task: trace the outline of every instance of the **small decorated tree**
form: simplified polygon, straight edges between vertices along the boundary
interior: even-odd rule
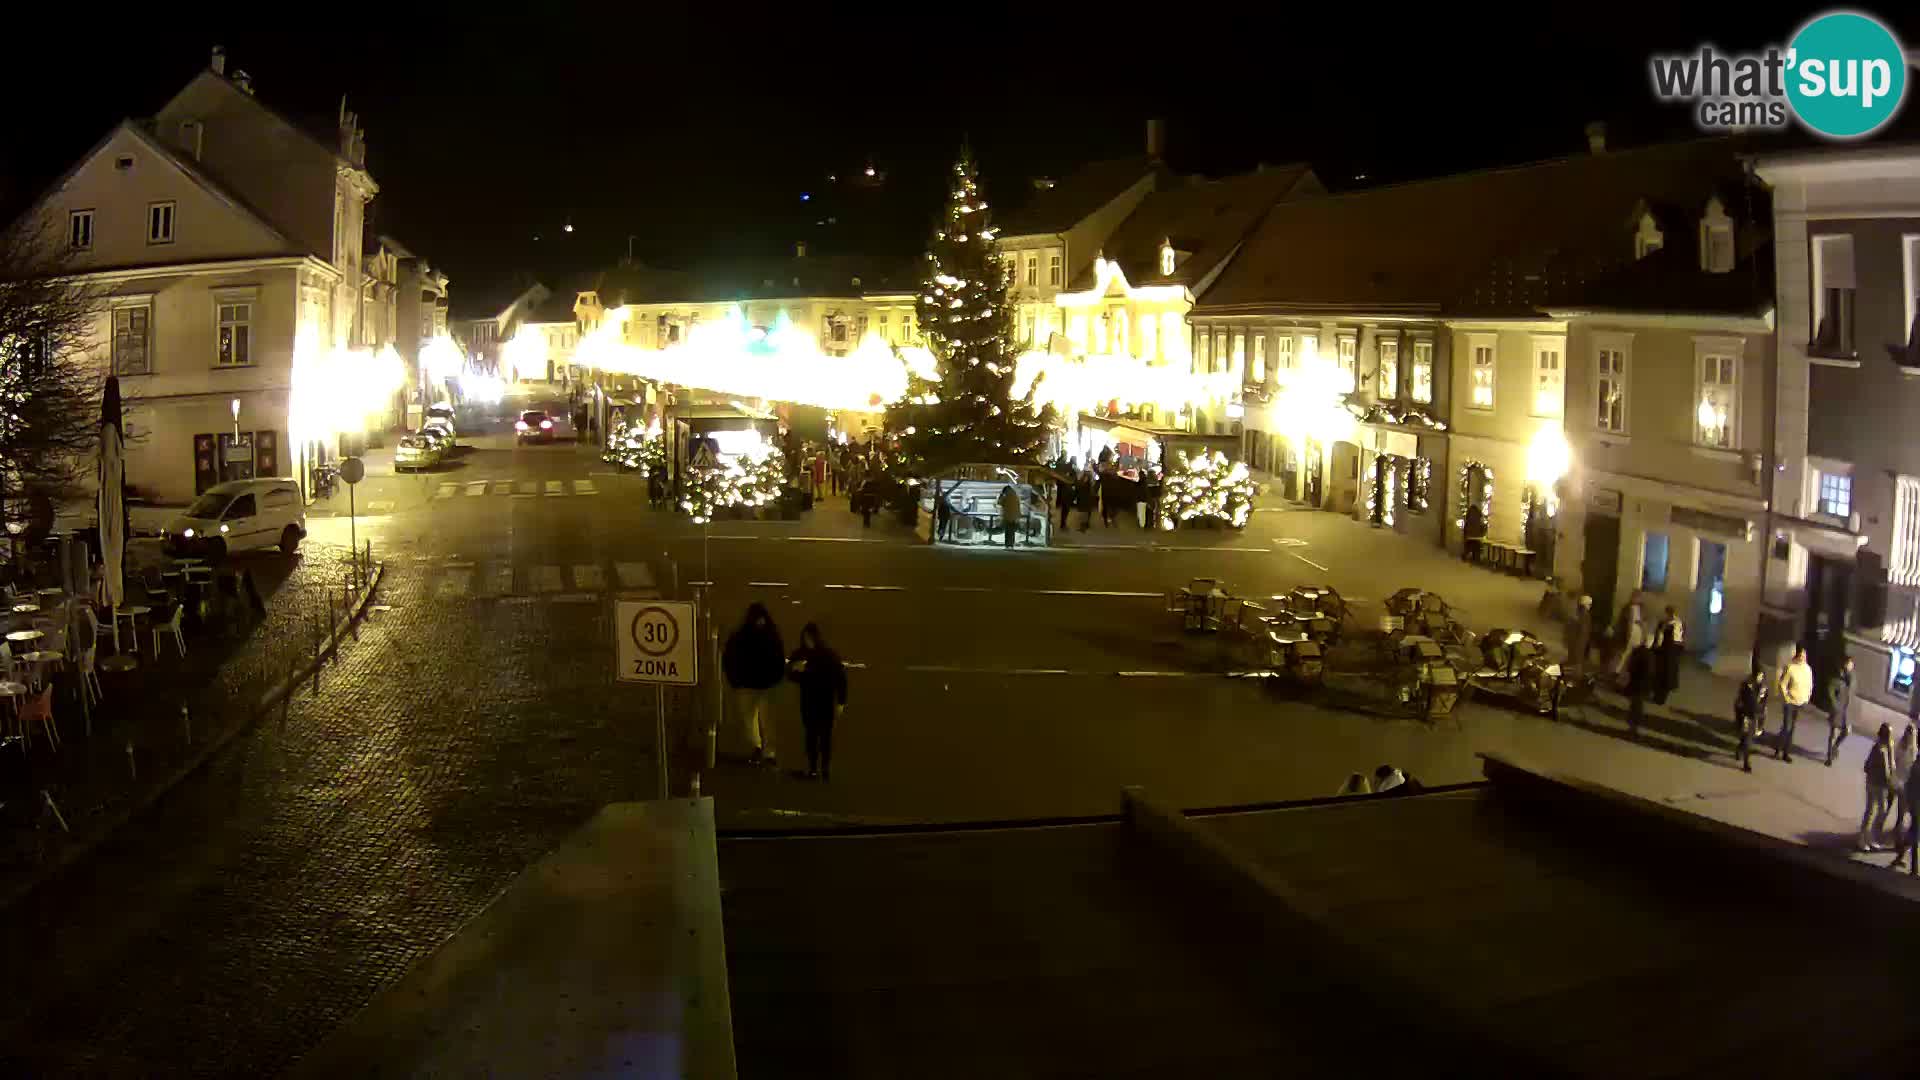
[[[1031,387],[1023,398],[1014,397],[1016,356],[1012,315],[1007,298],[1012,276],[996,252],[995,229],[969,153],[964,150],[951,172],[949,200],[927,251],[917,310],[918,326],[936,363],[936,379],[911,377],[906,400],[889,408],[889,427],[900,434],[900,448],[911,469],[921,472],[966,461],[1039,462],[1054,422],[1051,407],[1034,408]]]
[[[1238,529],[1246,526],[1252,510],[1254,484],[1244,463],[1231,462],[1219,451],[1205,451],[1191,460],[1183,451],[1176,454],[1176,467],[1168,472],[1162,485],[1160,507],[1161,528],[1169,531],[1186,522],[1217,518]]]

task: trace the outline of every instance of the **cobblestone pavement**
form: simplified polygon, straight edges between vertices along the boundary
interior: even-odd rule
[[[579,607],[479,601],[456,613],[429,602],[422,573],[404,566],[391,570],[380,599],[392,608],[369,619],[361,643],[323,674],[320,698],[303,692],[151,813],[124,828],[93,857],[10,913],[0,939],[23,993],[0,1000],[0,1069],[14,1075],[268,1075],[282,1067],[475,913],[523,868],[604,803],[646,795],[651,723],[607,706],[600,617]]]

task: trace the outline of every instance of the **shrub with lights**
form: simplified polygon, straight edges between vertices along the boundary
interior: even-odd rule
[[[638,423],[623,421],[614,426],[609,433],[603,460],[627,469],[638,470],[642,478],[648,478],[657,470],[664,470],[668,461],[664,434],[648,435],[647,426]]]
[[[785,477],[785,456],[779,449],[768,447],[762,456],[738,455],[724,459],[717,468],[694,470],[680,502],[680,508],[689,514],[695,523],[706,524],[723,512],[738,510],[751,514],[777,503]]]
[[[1176,453],[1176,467],[1165,475],[1160,496],[1160,523],[1163,530],[1171,530],[1183,523],[1213,519],[1221,520],[1235,528],[1245,528],[1253,507],[1254,483],[1244,463],[1230,461],[1219,451],[1204,451],[1192,459],[1182,451]]]
[[[1039,462],[1055,420],[1051,407],[1035,408],[1031,386],[1021,398],[1014,395],[1017,356],[1012,315],[1007,296],[1013,274],[999,256],[988,205],[980,189],[971,154],[965,151],[951,171],[949,201],[924,259],[924,277],[917,302],[918,325],[934,360],[935,378],[910,377],[906,398],[888,409],[889,430],[900,433],[899,450],[916,473],[962,462]]]

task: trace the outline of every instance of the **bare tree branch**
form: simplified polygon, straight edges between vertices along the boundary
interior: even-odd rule
[[[27,222],[0,233],[0,505],[10,520],[23,520],[28,501],[56,501],[77,494],[96,447],[103,374],[88,355],[96,345],[102,294],[98,288],[74,276],[62,238],[50,228]]]

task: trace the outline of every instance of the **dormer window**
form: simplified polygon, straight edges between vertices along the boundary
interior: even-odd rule
[[[1700,231],[1700,253],[1702,270],[1712,273],[1724,273],[1732,271],[1735,259],[1733,224],[1717,196],[1710,200],[1703,215]]]
[[[1162,276],[1171,276],[1174,272],[1176,261],[1176,253],[1169,240],[1163,240],[1159,253],[1159,271]]]
[[[1640,259],[1660,250],[1664,245],[1664,234],[1659,228],[1651,212],[1642,212],[1634,241],[1634,253],[1636,259]]]

